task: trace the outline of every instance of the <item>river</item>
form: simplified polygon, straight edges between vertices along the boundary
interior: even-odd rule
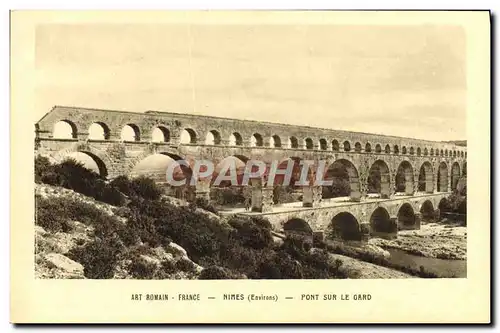
[[[419,269],[421,265],[428,271],[437,274],[441,277],[446,277],[467,278],[467,269],[466,260],[455,260],[431,258],[413,255],[398,249],[385,249],[392,255],[389,259],[390,262],[397,264],[409,266],[415,269]]]

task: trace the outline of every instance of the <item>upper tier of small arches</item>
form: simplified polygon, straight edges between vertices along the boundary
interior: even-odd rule
[[[121,129],[115,128],[113,132],[108,125],[102,122],[94,122],[88,127],[86,140],[117,140],[127,142],[147,142],[184,144],[225,146],[234,147],[242,146],[249,147],[263,147],[279,149],[293,149],[364,153],[425,156],[436,156],[466,158],[467,152],[460,149],[440,149],[424,146],[410,146],[377,142],[364,142],[323,137],[316,138],[310,137],[300,138],[294,135],[285,137],[275,134],[268,137],[258,132],[253,133],[248,137],[237,131],[232,131],[229,135],[225,135],[217,130],[208,128],[205,133],[191,128],[176,128],[177,133],[173,133],[166,125],[156,124],[147,131],[132,123],[124,125]],[[51,137],[55,139],[77,139],[79,132],[76,124],[69,120],[61,120],[54,124]]]

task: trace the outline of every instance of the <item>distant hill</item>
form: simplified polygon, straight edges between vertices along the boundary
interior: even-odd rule
[[[458,146],[462,146],[466,147],[467,145],[467,140],[454,140],[450,141],[444,141],[442,142],[450,143],[454,144]]]

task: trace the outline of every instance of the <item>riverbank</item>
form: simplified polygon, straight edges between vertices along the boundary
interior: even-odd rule
[[[331,260],[341,260],[342,264],[339,269],[342,272],[346,274],[349,278],[358,279],[386,279],[409,278],[416,278],[416,277],[400,271],[393,269],[377,265],[357,259],[342,255],[330,253]]]
[[[378,238],[369,239],[369,244],[375,245],[387,249],[398,249],[417,256],[432,258],[456,260],[466,260],[467,238],[467,228],[458,222],[454,222],[444,220],[438,223],[434,223],[422,224],[420,230],[410,230],[398,231],[398,239],[389,240]]]

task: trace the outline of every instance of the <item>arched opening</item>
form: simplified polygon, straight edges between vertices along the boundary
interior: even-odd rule
[[[371,152],[371,145],[370,143],[366,143],[365,148],[365,152],[369,152],[367,153]]]
[[[428,156],[428,149],[426,148],[424,148],[424,156]]]
[[[56,139],[76,139],[77,137],[77,129],[76,125],[72,122],[68,120],[62,120],[54,124],[52,136]]]
[[[453,191],[457,190],[460,177],[460,167],[458,163],[456,162],[454,163],[453,163],[451,171],[451,187],[452,191]]]
[[[215,130],[212,130],[208,132],[205,139],[205,145],[219,145],[221,142],[221,136],[219,132]]]
[[[180,165],[177,161],[183,159],[179,156],[174,154],[162,153],[155,153],[146,157],[134,165],[129,175],[132,178],[141,176],[151,178],[159,185],[164,187],[165,191],[169,194],[182,199],[188,199],[190,194],[188,192],[190,180],[192,175],[192,171],[190,167],[184,165]],[[185,185],[179,186],[173,186],[170,180],[179,181],[186,179]],[[170,166],[171,174],[166,174]]]
[[[462,150],[461,155],[462,159],[464,156],[464,152]]]
[[[447,212],[448,214],[451,210],[451,207],[449,202],[446,198],[442,198],[439,203],[438,206],[440,217],[439,215],[439,220],[442,220],[445,216]]]
[[[293,136],[289,138],[289,147],[292,148],[298,148],[298,139],[295,137]]]
[[[263,145],[263,137],[258,133],[254,133],[251,138],[250,143],[251,147],[262,147]]]
[[[88,130],[88,139],[91,140],[108,140],[110,136],[110,132],[109,127],[105,124],[101,122],[92,123]]]
[[[345,241],[361,241],[362,237],[358,221],[353,215],[347,212],[342,212],[334,216],[328,229],[328,237],[334,239],[341,239]]]
[[[182,130],[180,137],[180,143],[183,144],[195,144],[197,141],[197,137],[196,133],[193,129],[189,128]]]
[[[381,160],[376,160],[370,168],[367,183],[367,193],[378,193],[383,198],[388,198],[390,195],[390,172],[387,163]]]
[[[402,154],[407,154],[407,150],[406,146],[403,146],[402,149]]]
[[[385,147],[385,152],[386,154],[390,154],[390,146],[387,144]]]
[[[443,158],[444,154],[444,152],[441,148],[440,152],[440,156],[442,156]]]
[[[361,152],[362,147],[361,146],[360,142],[356,142],[355,145],[355,152]]]
[[[241,135],[239,133],[235,132],[231,134],[229,140],[229,145],[232,146],[240,146],[243,144],[243,140]]]
[[[465,152],[465,158],[467,158],[467,152]]]
[[[422,165],[419,172],[419,176],[418,191],[421,192],[429,193],[433,193],[434,189],[432,166],[430,162],[426,161]]]
[[[377,153],[381,153],[382,149],[381,150],[381,146],[380,144],[376,144],[375,151]]]
[[[283,225],[283,229],[286,237],[299,237],[308,239],[312,242],[313,231],[307,222],[302,219],[296,218],[292,218]]]
[[[414,211],[412,206],[408,203],[404,203],[399,209],[397,216],[398,220],[398,225],[400,229],[406,229],[411,227],[415,227],[416,221],[416,219]]]
[[[343,159],[339,159],[330,165],[326,171],[324,176],[324,180],[332,180],[333,184],[330,186],[322,186],[324,200],[325,199],[339,197],[345,197],[349,196],[353,201],[358,201],[360,197],[360,189],[358,172],[354,165],[350,161]]]
[[[251,194],[248,190],[248,186],[243,185],[243,180],[245,172],[246,163],[249,159],[247,157],[239,155],[233,155],[223,159],[215,166],[213,176],[211,180],[210,199],[222,206],[231,207],[243,206],[247,197],[249,198]]]
[[[417,156],[421,156],[421,149],[419,146],[417,149]]]
[[[351,150],[351,146],[349,142],[348,141],[344,141],[343,145],[344,149],[344,151],[348,151],[347,152]]]
[[[456,157],[457,156],[456,151],[453,151],[453,157]]]
[[[440,192],[444,192],[448,191],[448,168],[445,162],[441,162],[438,169],[437,178],[437,191]]]
[[[445,153],[445,157],[448,157],[448,151],[446,148]]]
[[[151,139],[152,137],[152,142],[169,142],[170,140],[170,133],[168,129],[166,127],[162,126],[156,126],[152,132]]]
[[[271,147],[280,148],[282,146],[280,137],[277,135],[273,135],[270,140],[270,145]]]
[[[422,221],[429,222],[430,222],[434,220],[434,208],[432,203],[430,200],[426,200],[422,205],[420,211],[422,217]]]
[[[310,138],[306,138],[305,141],[305,146],[307,150],[312,150],[314,148],[314,144],[312,139]]]
[[[299,157],[284,158],[277,166],[277,173],[272,183],[270,179],[268,180],[268,184],[273,186],[273,201],[275,205],[300,201],[302,200],[303,191],[302,186],[298,183],[300,179],[302,168],[300,164],[301,160]],[[288,177],[283,173],[289,168],[291,168],[291,175],[289,175],[290,179],[285,179]],[[312,173],[308,173],[308,179],[312,178]]]
[[[376,236],[383,236],[387,234],[393,234],[397,233],[397,226],[394,220],[391,220],[389,214],[386,209],[382,207],[377,207],[373,212],[370,217],[370,223],[371,235]]]
[[[434,156],[434,150],[432,147],[430,151],[430,156]]]
[[[337,140],[333,140],[332,143],[332,150],[334,151],[338,151],[340,150],[339,143]]]
[[[104,178],[108,177],[108,170],[104,162],[96,155],[90,152],[84,151],[79,151],[77,152],[72,152],[65,155],[64,160],[71,159],[82,164],[86,168],[94,172]]]
[[[121,136],[120,136],[122,141],[132,142],[136,141],[140,141],[140,131],[137,125],[133,124],[128,124],[123,127],[123,128],[121,132]]]
[[[464,162],[462,168],[462,174],[463,176],[467,176],[467,162]]]
[[[408,161],[402,161],[399,166],[397,171],[396,178],[396,192],[404,193],[407,195],[412,195],[414,191],[414,186],[413,184],[414,180],[414,176],[413,169],[411,165]]]
[[[327,140],[323,138],[322,137],[319,141],[319,145],[321,150],[327,150]]]
[[[411,154],[409,155],[414,155],[415,151],[414,152],[414,147],[410,147],[409,153]]]
[[[399,149],[398,145],[394,145],[394,154],[399,154]]]

